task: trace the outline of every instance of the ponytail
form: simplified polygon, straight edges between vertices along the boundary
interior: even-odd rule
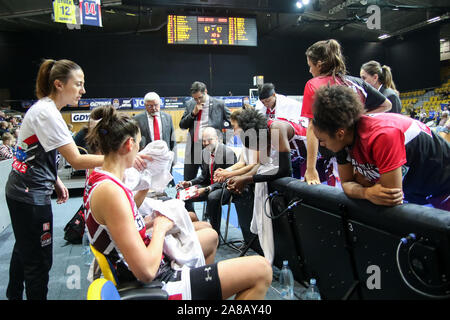
[[[322,63],[320,67],[320,71],[321,75],[343,76],[347,73],[346,69],[345,60],[344,55],[343,57],[341,46],[338,41],[333,39],[329,39],[316,42],[306,50],[305,54],[311,61],[315,66],[320,60]]]
[[[48,96],[54,92],[54,81],[59,80],[66,83],[71,76],[71,72],[82,68],[74,62],[69,60],[63,59],[56,61],[52,59],[45,59],[40,66],[37,77],[36,84],[36,95],[38,99]]]
[[[391,69],[389,66],[383,65],[382,68],[382,84],[387,88],[389,88],[393,90],[399,95],[399,93],[397,89],[393,80]]]
[[[393,79],[390,67],[386,65],[380,66],[382,65],[378,62],[373,60],[363,64],[361,68],[364,71],[368,74],[372,76],[376,74],[378,75],[378,79],[381,84],[386,88],[389,88],[393,90],[398,94],[399,94],[393,81]]]
[[[92,150],[100,151],[102,154],[107,155],[118,150],[126,139],[130,137],[135,138],[139,131],[139,127],[135,121],[126,114],[120,113],[112,106],[106,106],[101,108],[103,108],[101,120],[94,127],[90,129],[86,137],[88,147]]]
[[[54,65],[56,61],[52,59],[47,59],[45,60],[44,60],[39,69],[36,82],[36,95],[38,99],[40,99],[47,96],[51,93],[51,87],[49,79],[51,70]]]

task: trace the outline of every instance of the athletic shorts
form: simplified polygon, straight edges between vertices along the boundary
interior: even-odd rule
[[[216,262],[215,264],[206,265],[202,267],[191,269],[185,266],[180,270],[175,271],[173,275],[168,280],[162,288],[169,294],[169,300],[222,300],[222,294],[220,281]]]

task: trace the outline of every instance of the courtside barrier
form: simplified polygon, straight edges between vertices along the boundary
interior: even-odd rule
[[[275,265],[281,268],[282,260],[288,259],[297,281],[306,282],[311,277],[316,278],[322,295],[326,299],[439,299],[450,298],[450,212],[412,204],[390,207],[377,206],[367,201],[348,198],[340,189],[322,185],[311,186],[297,179],[283,178],[270,183],[273,224],[275,248]]]

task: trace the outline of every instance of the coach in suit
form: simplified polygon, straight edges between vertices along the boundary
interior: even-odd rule
[[[169,150],[174,151],[176,156],[175,149],[176,145],[174,128],[171,115],[164,112],[160,111],[160,106],[161,100],[158,94],[154,92],[150,92],[145,95],[144,100],[146,111],[139,114],[134,117],[140,128],[142,139],[141,137],[140,150],[141,150],[149,143],[156,140],[162,140],[167,143]]]
[[[211,127],[208,127],[203,130],[202,137],[203,148],[202,155],[201,174],[190,181],[183,181],[179,183],[178,187],[186,188],[195,185],[199,187],[199,194],[196,198],[185,201],[185,206],[188,211],[195,212],[192,202],[202,201],[207,200],[206,215],[210,220],[212,227],[218,232],[220,231],[221,213],[221,205],[229,201],[230,197],[229,191],[223,199],[222,204],[220,202],[222,194],[222,184],[213,182],[214,172],[219,168],[225,169],[236,163],[237,159],[233,150],[219,141],[217,130]]]
[[[145,95],[144,100],[146,111],[139,114],[134,117],[140,128],[141,134],[141,140],[139,148],[141,151],[148,144],[153,141],[162,140],[167,143],[169,150],[174,151],[174,158],[172,163],[172,167],[176,163],[177,157],[176,145],[175,132],[171,115],[164,112],[160,111],[161,100],[158,94],[154,92],[150,92]],[[175,184],[173,179],[170,183],[173,187]]]
[[[190,91],[192,98],[185,103],[185,110],[179,125],[181,129],[189,129],[185,152],[184,169],[184,180],[188,181],[194,179],[197,175],[198,169],[201,163],[202,149],[202,144],[201,140],[202,134],[202,130],[207,127],[211,127],[220,130],[229,127],[230,121],[230,112],[223,101],[209,96],[205,83],[196,81],[191,86]]]

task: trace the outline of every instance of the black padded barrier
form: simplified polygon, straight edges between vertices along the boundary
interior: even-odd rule
[[[288,259],[296,280],[304,282],[313,276],[317,280],[323,299],[450,299],[450,212],[412,204],[390,207],[377,206],[367,201],[348,198],[340,189],[324,185],[311,186],[297,179],[283,178],[272,182],[269,187],[271,193],[277,191],[279,195],[273,196],[272,215],[277,215],[285,210],[285,214],[273,220],[275,251],[275,266],[280,267],[283,260]],[[285,209],[293,203],[297,205],[289,210]]]

